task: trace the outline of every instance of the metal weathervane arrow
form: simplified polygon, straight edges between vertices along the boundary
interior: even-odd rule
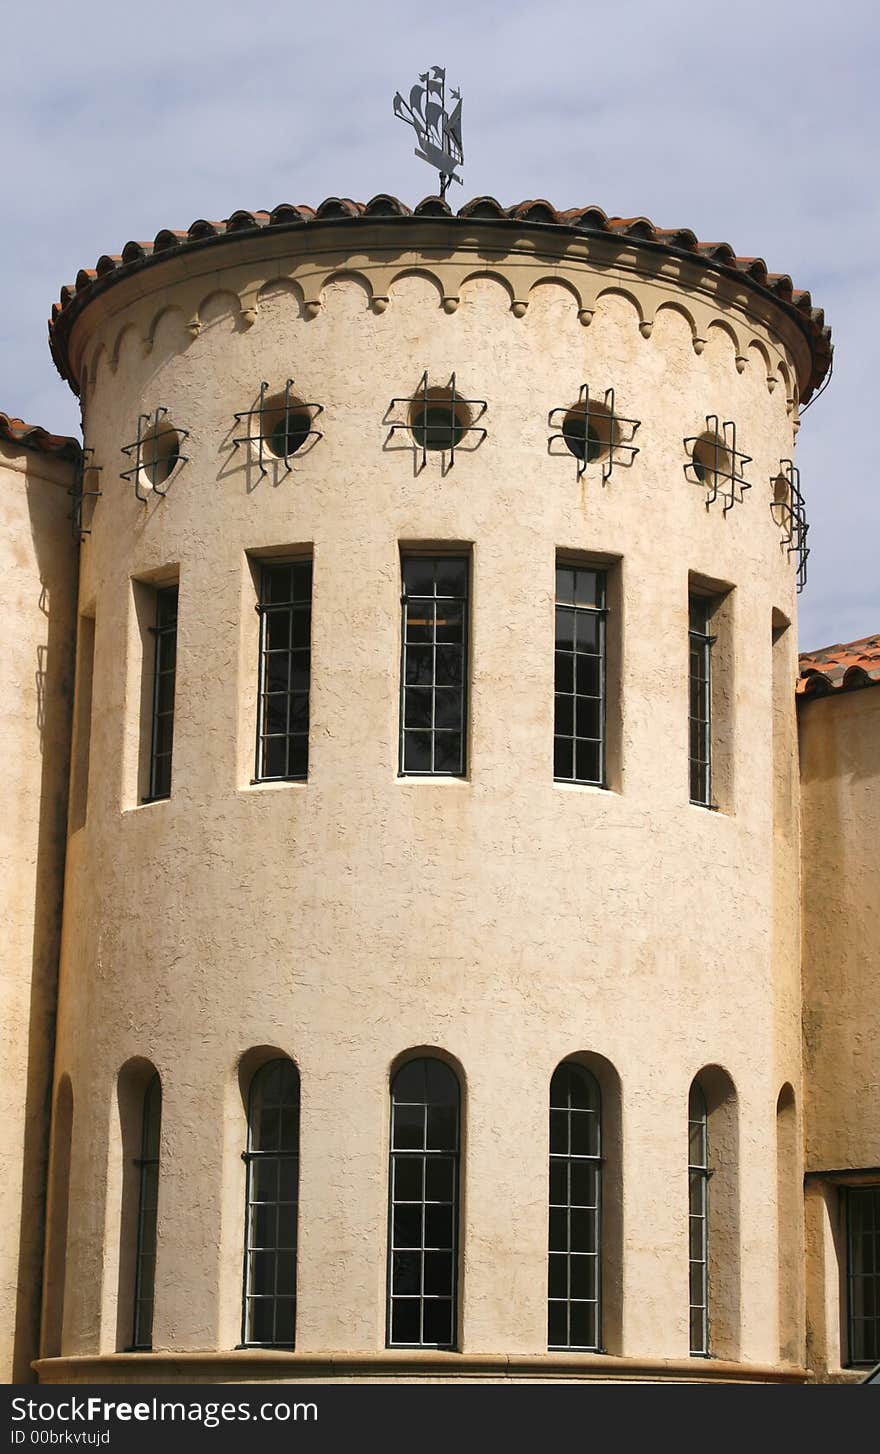
[[[414,154],[436,169],[440,175],[440,196],[444,197],[450,181],[462,184],[462,177],[456,174],[456,167],[462,166],[464,158],[461,134],[461,117],[462,103],[460,91],[451,88],[449,95],[454,109],[447,111],[446,94],[446,70],[435,66],[419,77],[419,84],[412,87],[407,102],[398,90],[393,101],[394,115],[414,128],[419,144]]]

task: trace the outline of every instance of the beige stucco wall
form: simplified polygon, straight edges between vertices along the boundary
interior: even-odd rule
[[[880,1180],[880,999],[877,988],[880,936],[877,909],[880,897],[880,693],[874,686],[803,699],[799,712],[802,781],[805,1116],[805,1168],[811,1174],[834,1171],[845,1175],[808,1185],[808,1307],[811,1360],[834,1373],[847,1359],[845,1324],[845,1208],[841,1188],[853,1179],[844,1173],[861,1168]]]
[[[6,764],[0,810],[0,920],[4,928],[0,965],[0,1030],[3,1068],[0,1077],[0,1381],[28,1380],[38,1337],[45,1184],[65,833],[75,591],[76,552],[68,519],[72,465],[0,439],[0,484],[3,494],[3,520],[0,535],[0,609],[5,633],[0,665],[0,732]]]
[[[634,1359],[687,1357],[687,1103],[690,1080],[703,1065],[723,1066],[738,1096],[741,1290],[735,1355],[763,1366],[779,1363],[776,1106],[784,1082],[801,1094],[797,908],[779,887],[797,876],[797,825],[780,808],[773,779],[794,773],[793,696],[794,630],[771,647],[772,614],[794,620],[793,570],[770,512],[771,477],[793,450],[795,331],[715,277],[701,285],[682,262],[652,276],[593,256],[585,244],[503,240],[395,223],[391,231],[296,234],[176,257],[115,286],[85,309],[71,344],[86,378],[85,436],[105,474],[81,573],[80,612],[96,619],[87,814],[69,842],[57,1075],[70,1074],[75,1102],[62,1349],[67,1356],[120,1348],[117,1072],[131,1056],[149,1059],[163,1076],[163,1127],[154,1344],[158,1350],[231,1350],[239,1340],[244,1120],[235,1067],[249,1047],[271,1045],[295,1058],[303,1081],[297,1350],[376,1353],[384,1347],[389,1066],[409,1047],[436,1046],[464,1070],[461,1349],[469,1355],[542,1355],[546,1349],[547,1109],[550,1074],[565,1055],[592,1051],[611,1062],[621,1080],[623,1258],[607,1292],[622,1311],[607,1351]],[[397,776],[400,542],[467,543],[473,552],[468,779],[421,782]],[[619,563],[620,765],[613,792],[552,782],[554,561],[558,548]],[[308,784],[252,786],[257,624],[247,553],[308,544],[314,549],[310,771]],[[727,604],[729,779],[724,813],[690,806],[687,785],[687,598],[689,574],[733,588]],[[159,579],[180,572],[179,656],[172,798],[138,805],[142,649],[131,579]],[[444,475],[436,457],[419,473],[407,438],[389,432],[392,396],[411,394],[424,371],[487,403],[487,439]],[[574,401],[583,382],[641,422],[635,464],[577,482],[573,457],[548,455],[547,411]],[[246,449],[233,450],[234,413],[254,405],[261,378],[278,390],[290,376],[300,397],[323,404],[321,440],[292,467],[261,479]],[[707,412],[736,421],[753,488],[727,515],[683,476],[683,436],[701,433]],[[161,405],[189,437],[166,498],[140,503],[118,475],[139,414]]]

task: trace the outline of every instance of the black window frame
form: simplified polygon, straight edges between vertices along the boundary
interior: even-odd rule
[[[260,619],[254,783],[307,781],[309,769],[313,563],[312,555],[298,555],[287,559],[268,559],[259,561],[259,594],[257,609]],[[267,731],[268,713],[276,709],[267,704],[272,697],[284,700],[285,731]],[[269,742],[284,743],[284,772],[268,771]],[[281,621],[286,618],[288,647],[269,647],[273,620]],[[269,657],[285,658],[286,688],[271,693],[267,688],[279,679],[270,675],[279,668],[270,662]],[[275,581],[284,571],[289,572],[290,588],[285,599],[270,599]],[[295,715],[304,698],[305,726],[291,725],[300,721]],[[307,594],[297,594],[297,584],[307,577]],[[297,680],[301,681],[304,670],[305,686],[294,686]]]
[[[553,776],[555,782],[608,788],[607,678],[608,592],[608,568],[588,561],[557,557],[555,579],[554,636],[554,721]],[[588,720],[588,715],[595,714],[596,735],[577,732],[581,720]],[[596,767],[593,773],[579,771],[581,755],[585,758],[595,752]],[[559,644],[568,614],[571,618],[571,649]],[[582,673],[587,685],[594,671],[596,691],[578,690]],[[560,757],[570,751],[571,773],[560,771]],[[595,633],[595,649],[580,649],[581,633],[585,642]],[[580,584],[579,577],[593,577],[594,590]],[[571,712],[571,731],[560,731]],[[571,576],[571,589],[566,591],[565,575]],[[593,596],[592,601],[578,598]]]
[[[138,1169],[138,1192],[132,1322],[131,1352],[152,1352],[152,1329],[153,1325],[157,1244],[157,1221],[162,1099],[160,1075],[155,1071],[144,1089],[141,1116],[141,1153],[136,1162]]]
[[[713,797],[713,772],[712,651],[717,638],[709,629],[718,598],[692,590],[688,594],[688,629],[689,651],[688,690],[688,747],[689,799],[693,805],[711,808],[716,807]],[[695,752],[695,747],[700,745],[701,732],[704,754]]]
[[[402,777],[466,778],[468,763],[468,702],[471,572],[470,553],[460,550],[407,550],[401,550],[401,644],[398,775]],[[437,604],[444,601],[461,608],[461,642],[437,639],[438,628],[445,626],[447,631],[454,631],[454,622],[442,621],[437,612]],[[438,591],[438,568],[453,564],[464,567],[464,594]],[[458,691],[457,725],[437,725],[437,709],[444,695]],[[407,765],[411,739],[428,739],[430,767]],[[452,743],[458,737],[458,754],[454,766],[436,767],[438,741],[448,738]],[[430,639],[411,639],[414,628],[428,629],[428,611],[422,620],[410,616],[410,604],[430,606],[433,630]],[[432,593],[410,591],[407,576],[424,572],[428,565],[432,565]],[[460,683],[437,680],[443,650],[442,667],[447,674],[456,648],[460,661]],[[416,694],[430,696],[430,722],[426,725],[413,722],[413,709],[420,703]],[[430,680],[423,679],[423,670],[429,649],[431,653]]]
[[[710,1357],[709,1287],[709,1181],[711,1174],[709,1159],[709,1130],[707,1097],[699,1079],[695,1079],[690,1087],[688,1103],[688,1170],[689,1352],[691,1357]],[[699,1316],[699,1336],[695,1337],[696,1316]]]
[[[419,1056],[408,1059],[398,1066],[390,1082],[390,1119],[386,1280],[386,1347],[391,1348],[430,1348],[452,1350],[458,1347],[459,1267],[460,1250],[462,1097],[459,1076],[447,1062],[435,1056]],[[449,1304],[449,1339],[425,1338],[426,1304]],[[454,1112],[454,1133],[451,1146],[432,1146],[428,1143],[436,1136],[429,1126],[431,1108]],[[406,1136],[399,1134],[398,1108],[421,1111],[423,1132],[418,1146],[401,1145]],[[446,1244],[429,1243],[428,1209],[449,1207],[450,1231]],[[416,1340],[396,1336],[396,1305],[404,1303],[417,1308],[419,1336]],[[411,1214],[418,1207],[419,1227],[418,1246],[405,1240],[398,1244],[397,1212],[401,1207]],[[429,1272],[428,1258],[433,1256],[440,1270],[439,1258],[446,1258],[449,1266],[449,1294],[426,1290]],[[425,1094],[422,1100],[396,1099],[396,1089],[402,1076],[424,1074]],[[430,1099],[429,1078],[433,1073],[435,1080],[454,1088],[454,1100]],[[443,1181],[443,1162],[450,1182],[449,1197],[429,1196],[429,1172],[433,1181]],[[398,1197],[403,1165],[407,1179],[421,1188],[419,1196]],[[401,1256],[411,1258],[410,1275],[417,1271],[418,1291],[407,1291],[406,1272]],[[441,1175],[433,1177],[433,1168],[441,1169]]]
[[[549,1086],[548,1269],[547,1311],[549,1351],[603,1352],[603,1200],[604,1158],[602,1152],[602,1092],[596,1074],[576,1060],[565,1060],[556,1067]],[[578,1340],[572,1338],[572,1307],[592,1309],[593,1339]],[[592,1262],[593,1297],[571,1294],[587,1263]],[[577,1200],[576,1184],[585,1178],[592,1186],[593,1202]],[[565,1339],[554,1337],[554,1323],[560,1307],[564,1308]],[[573,1135],[572,1115],[593,1118],[580,1124],[587,1132],[586,1138]],[[586,1106],[572,1104],[572,1079],[580,1082]],[[588,1151],[574,1151],[573,1145],[590,1147]],[[557,1291],[564,1281],[565,1292]]]
[[[880,1184],[861,1186],[844,1187],[846,1224],[846,1289],[847,1367],[870,1367],[880,1362]],[[864,1271],[864,1248],[857,1249],[857,1231],[863,1240],[866,1233],[864,1212],[861,1228],[857,1228],[856,1208],[861,1203],[870,1204],[872,1212],[872,1225],[868,1233],[873,1243],[871,1256],[872,1271]],[[857,1296],[856,1283],[871,1283],[874,1313],[868,1317],[856,1314]],[[870,1335],[870,1342],[865,1341],[866,1335]],[[864,1325],[857,1332],[857,1324]]]
[[[294,1349],[296,1340],[301,1086],[298,1068],[288,1057],[276,1056],[259,1067],[251,1078],[248,1094],[247,1127],[247,1150],[241,1154],[246,1167],[241,1347]],[[277,1106],[268,1108],[278,1110],[278,1145],[266,1147],[255,1145],[255,1139],[262,1139],[262,1127],[257,1134],[257,1114],[262,1108],[259,1098],[265,1083],[275,1071],[288,1078],[288,1084],[295,1092],[286,1107],[280,1089]],[[272,1293],[254,1292],[252,1258],[261,1254],[274,1254]],[[272,1306],[272,1339],[253,1337],[255,1303],[266,1303]],[[275,1234],[273,1243],[254,1240],[253,1229],[261,1221],[259,1208],[274,1208]],[[279,1300],[292,1304],[291,1337],[277,1337]],[[269,1178],[260,1168],[269,1168],[273,1161],[277,1194],[274,1198],[255,1194],[266,1189],[257,1185],[258,1180]],[[295,1121],[294,1149],[281,1145],[284,1111]],[[283,1162],[292,1162],[293,1197],[281,1197]],[[280,1293],[278,1288],[279,1256],[289,1259],[289,1275]],[[292,1208],[283,1231],[281,1225],[282,1208]],[[266,1212],[262,1218],[267,1232],[269,1218]]]
[[[155,624],[149,628],[154,640],[154,651],[148,793],[144,801],[153,802],[168,799],[171,794],[173,763],[173,745],[175,712],[179,587],[177,583],[155,589]],[[170,678],[170,706],[163,705],[163,682]],[[163,725],[166,720],[169,724],[167,731],[167,747],[164,746]]]

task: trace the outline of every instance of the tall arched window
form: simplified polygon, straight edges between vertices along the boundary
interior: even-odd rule
[[[708,1203],[709,1158],[708,1145],[708,1115],[706,1098],[699,1080],[695,1079],[691,1085],[688,1108],[689,1244],[689,1300],[690,1352],[692,1356],[706,1356],[709,1350],[708,1294],[709,1290]]]
[[[573,1060],[560,1063],[552,1077],[550,1091],[549,1247],[548,1345],[552,1349],[600,1350],[602,1344],[601,1314],[602,1188],[601,1131],[601,1097],[598,1082],[589,1070]]]
[[[456,1338],[457,1311],[460,1109],[460,1090],[457,1077],[449,1066],[435,1057],[409,1060],[394,1075],[391,1088],[392,1109],[389,1196],[388,1313],[387,1339],[389,1346],[454,1347]]]
[[[143,1094],[138,1186],[137,1239],[135,1270],[132,1351],[149,1351],[152,1347],[152,1332],[154,1297],[161,1113],[161,1085],[158,1073],[153,1073]]]
[[[299,1075],[291,1060],[278,1057],[264,1064],[251,1079],[248,1107],[248,1120],[243,1317],[242,1343],[247,1346],[293,1348],[295,1339],[299,1132]]]

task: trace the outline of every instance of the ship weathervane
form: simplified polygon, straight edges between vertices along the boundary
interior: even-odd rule
[[[461,136],[461,116],[462,104],[460,91],[451,88],[450,96],[454,108],[448,112],[446,101],[446,70],[435,66],[419,77],[419,83],[411,88],[408,103],[398,91],[393,100],[394,115],[414,128],[419,144],[414,153],[440,172],[440,194],[443,198],[450,182],[455,181],[462,185],[462,178],[456,174],[456,168],[463,164],[464,157]]]

